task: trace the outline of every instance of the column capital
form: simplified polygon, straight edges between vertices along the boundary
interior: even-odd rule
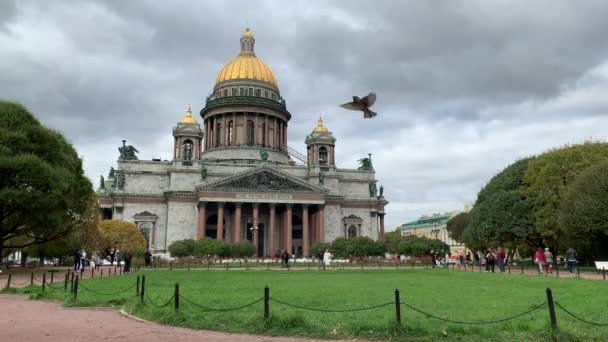
[[[243,203],[241,202],[234,202],[235,209],[236,208],[241,208]]]
[[[310,207],[309,206],[308,204],[302,204],[302,208],[306,210]]]
[[[199,209],[207,207],[206,206],[207,202],[203,201],[199,201],[197,204],[197,208]]]
[[[276,207],[276,203],[268,203],[268,204],[271,209],[275,209]]]
[[[290,208],[292,208],[294,204],[292,203],[287,203],[285,204],[286,208],[292,209]]]
[[[225,204],[225,202],[216,202],[218,207],[219,208],[223,208]]]
[[[252,202],[251,204],[254,209],[260,208],[259,207],[260,203],[256,202]]]

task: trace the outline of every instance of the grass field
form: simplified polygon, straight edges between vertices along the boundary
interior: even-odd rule
[[[550,287],[553,291],[554,300],[572,312],[590,321],[608,323],[608,282],[576,279],[561,279],[542,276],[527,276],[417,269],[403,270],[263,271],[150,270],[137,273],[146,276],[146,304],[142,305],[135,294],[136,274],[81,281],[76,302],[61,289],[49,289],[43,294],[39,287],[28,287],[10,292],[31,293],[35,298],[64,300],[66,305],[87,306],[123,305],[126,311],[146,319],[172,325],[201,329],[274,335],[293,335],[330,338],[355,338],[409,340],[495,340],[538,341],[556,339],[561,341],[608,340],[608,327],[598,327],[579,322],[556,307],[558,329],[551,333],[547,306],[506,322],[486,325],[472,324],[463,325],[441,321],[415,311],[405,305],[401,306],[402,324],[395,324],[395,304],[364,311],[333,313],[305,310],[288,306],[271,300],[269,322],[263,321],[263,301],[240,310],[224,312],[207,311],[197,307],[187,300],[211,309],[232,308],[253,302],[263,297],[264,286],[269,286],[272,299],[311,308],[334,310],[361,308],[394,301],[394,289],[400,289],[401,301],[436,316],[461,321],[483,321],[501,319],[527,311],[546,301],[545,288]],[[172,302],[164,308],[156,307],[167,302],[173,294],[175,282],[180,284],[180,312],[175,314]],[[130,288],[127,292],[115,295],[105,295]]]

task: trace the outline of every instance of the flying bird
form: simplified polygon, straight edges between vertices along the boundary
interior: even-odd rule
[[[364,115],[364,118],[371,118],[376,117],[377,113],[370,110],[369,108],[375,103],[376,99],[376,95],[373,91],[366,96],[362,98],[356,97],[358,96],[353,96],[353,101],[340,105],[340,107],[351,110],[363,111]]]

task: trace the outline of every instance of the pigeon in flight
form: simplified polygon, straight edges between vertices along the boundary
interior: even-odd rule
[[[363,111],[364,115],[364,118],[371,118],[376,117],[377,113],[370,110],[369,108],[375,103],[376,99],[376,95],[373,91],[370,94],[362,98],[356,97],[358,96],[353,96],[353,101],[340,105],[340,107],[351,110]]]

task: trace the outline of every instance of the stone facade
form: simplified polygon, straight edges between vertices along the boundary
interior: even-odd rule
[[[173,241],[187,239],[216,238],[231,242],[251,240],[257,248],[258,255],[273,255],[279,250],[284,249],[294,254],[308,256],[313,242],[329,242],[341,237],[366,236],[376,240],[384,238],[384,207],[388,203],[378,191],[370,154],[359,169],[339,169],[335,164],[336,140],[320,118],[317,127],[305,138],[306,154],[300,154],[287,146],[290,114],[280,93],[273,73],[253,54],[254,38],[249,30],[241,39],[241,58],[263,64],[265,73],[257,76],[256,69],[243,72],[234,69],[241,65],[233,60],[220,71],[214,90],[200,112],[203,124],[199,125],[189,109],[186,116],[173,129],[173,159],[169,161],[144,161],[123,153],[105,183],[98,191],[102,219],[120,219],[135,223],[143,232],[153,253],[162,255]],[[300,164],[294,163],[290,156],[300,160]]]

